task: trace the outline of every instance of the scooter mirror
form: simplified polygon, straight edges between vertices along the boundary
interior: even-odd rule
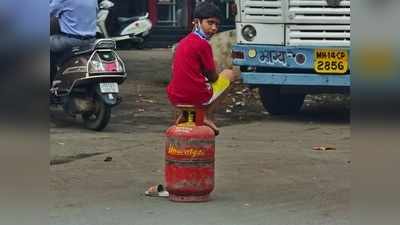
[[[104,0],[100,2],[99,7],[101,9],[108,9],[114,6],[114,3],[108,0]]]

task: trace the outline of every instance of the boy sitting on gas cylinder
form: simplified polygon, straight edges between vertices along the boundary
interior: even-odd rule
[[[232,82],[237,78],[237,74],[232,69],[224,69],[221,73],[217,74],[213,58],[213,54],[211,46],[208,41],[213,35],[217,33],[220,21],[219,17],[220,11],[217,6],[212,3],[206,1],[199,4],[196,8],[194,14],[194,27],[193,32],[188,35],[180,41],[174,55],[172,67],[172,78],[167,88],[167,91],[170,102],[174,105],[193,105],[197,107],[202,107],[206,109],[207,113],[204,119],[204,123],[208,126],[213,129],[216,135],[220,132],[211,119],[214,111],[216,107],[220,102],[223,95],[227,90]]]

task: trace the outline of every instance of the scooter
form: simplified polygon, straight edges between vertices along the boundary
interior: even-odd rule
[[[119,86],[127,77],[125,66],[122,60],[114,50],[116,49],[116,41],[109,39],[101,39],[96,41],[94,45],[89,48],[81,49],[77,48],[72,52],[72,56],[65,60],[58,68],[57,72],[53,78],[50,90],[50,106],[57,107],[61,106],[65,112],[73,117],[81,115],[86,128],[97,131],[103,130],[109,122],[111,117],[111,108],[119,104],[122,100],[119,94]]]
[[[118,42],[124,41],[128,41],[139,46],[140,46],[144,43],[145,39],[149,34],[152,28],[152,24],[149,18],[149,14],[147,13],[143,16],[138,16],[126,18],[127,17],[119,17],[117,18],[119,29],[116,34],[110,34],[108,28],[107,30],[106,22],[110,12],[110,10],[115,4],[109,0],[102,0],[99,5],[99,11],[97,17],[97,33],[98,37],[105,38],[109,38],[114,40]]]

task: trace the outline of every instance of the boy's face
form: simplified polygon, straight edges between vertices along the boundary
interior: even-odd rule
[[[200,21],[199,25],[200,25],[202,29],[209,38],[210,38],[215,34],[218,32],[218,28],[220,23],[220,20],[217,18],[213,17],[205,19],[204,19]]]

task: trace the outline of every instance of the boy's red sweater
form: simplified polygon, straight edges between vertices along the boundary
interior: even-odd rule
[[[212,49],[208,41],[200,37],[196,33],[191,33],[180,41],[176,50],[172,65],[172,78],[167,88],[167,92],[170,102],[175,105],[182,104],[187,104],[200,106],[209,101],[213,93],[210,85],[205,75],[205,71],[215,71],[215,66],[213,58]]]

